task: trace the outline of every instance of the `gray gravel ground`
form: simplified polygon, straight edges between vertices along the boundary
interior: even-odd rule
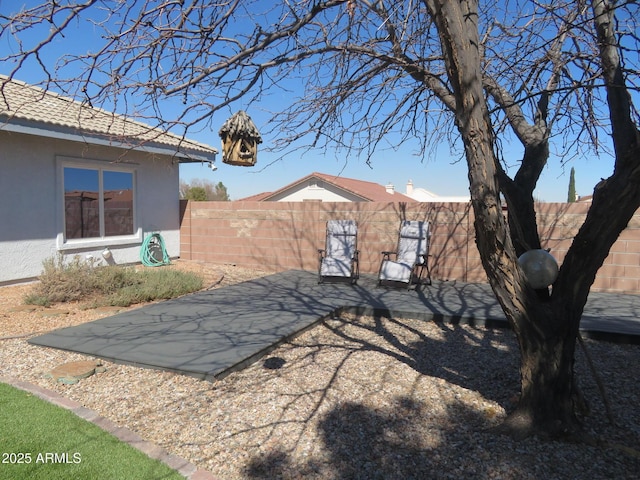
[[[17,378],[55,390],[223,479],[302,479],[636,479],[640,477],[640,346],[618,345],[586,340],[587,347],[604,381],[616,425],[608,423],[603,403],[582,352],[578,351],[576,369],[582,389],[591,403],[592,415],[585,420],[585,433],[606,442],[599,446],[543,441],[535,437],[517,442],[490,432],[513,406],[519,383],[517,347],[512,332],[390,318],[344,316],[330,320],[270,353],[266,358],[215,383],[153,370],[105,363],[107,370],[72,385],[56,384],[42,375],[50,368],[84,356],[26,344],[27,337],[5,338],[43,329],[37,312],[6,313],[12,297],[8,289],[0,289],[0,338],[0,376]],[[74,309],[69,315],[47,320],[47,329],[97,318],[96,313]]]

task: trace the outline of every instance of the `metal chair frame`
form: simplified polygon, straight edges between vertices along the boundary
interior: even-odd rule
[[[378,285],[388,284],[389,285],[406,283],[408,289],[415,285],[416,290],[420,285],[432,285],[430,268],[428,263],[430,238],[429,222],[421,221],[401,221],[398,237],[398,246],[396,251],[382,251],[383,256],[378,273]],[[405,270],[409,269],[409,275],[407,279],[401,278],[386,278],[386,268],[389,264]],[[390,257],[395,254],[395,261]]]
[[[337,279],[344,278],[349,279],[352,284],[356,283],[359,277],[359,252],[357,244],[357,223],[353,220],[329,220],[327,223],[325,245],[325,249],[318,249],[318,257],[319,261],[318,272],[319,279],[317,283],[323,283],[326,279],[331,278]]]

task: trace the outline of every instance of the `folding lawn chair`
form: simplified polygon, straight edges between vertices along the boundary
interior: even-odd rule
[[[418,286],[424,283],[431,285],[431,278],[428,263],[429,239],[429,222],[417,221],[401,221],[397,251],[388,251],[382,252],[383,258],[380,266],[378,278],[380,285],[386,284],[390,285],[407,284],[407,288],[414,284]],[[395,255],[395,260],[391,260],[391,255]]]
[[[359,252],[357,249],[357,223],[353,220],[329,220],[327,223],[326,234],[326,242],[325,249],[318,249],[319,259],[319,284],[328,278],[342,278],[349,279],[354,285],[359,277]]]

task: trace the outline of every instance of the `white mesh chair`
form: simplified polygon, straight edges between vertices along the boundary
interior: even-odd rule
[[[353,220],[329,220],[327,223],[326,234],[326,242],[325,249],[318,249],[319,259],[319,284],[328,278],[338,278],[350,279],[355,284],[359,276],[359,252],[357,248],[357,223]]]
[[[428,263],[429,249],[429,223],[421,221],[401,221],[397,251],[388,251],[382,252],[383,257],[379,271],[379,285],[386,284],[407,284],[407,288],[414,284],[419,285],[423,283],[430,285],[431,281]],[[395,259],[390,258],[394,255]]]

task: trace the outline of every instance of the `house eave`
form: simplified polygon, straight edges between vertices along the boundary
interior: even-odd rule
[[[217,150],[213,148],[211,153],[187,149],[181,150],[167,145],[157,144],[153,144],[149,142],[139,143],[128,142],[119,140],[115,137],[107,137],[102,135],[85,132],[72,132],[67,130],[53,129],[49,126],[31,125],[4,121],[0,120],[0,130],[11,132],[83,143],[86,144],[104,146],[168,156],[176,158],[179,163],[190,163],[215,162]]]

